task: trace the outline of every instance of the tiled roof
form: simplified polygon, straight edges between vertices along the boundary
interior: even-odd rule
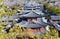
[[[43,26],[41,27],[46,26],[47,26],[47,23],[43,22],[42,18],[37,18],[37,21],[33,20],[32,21],[41,25]]]
[[[42,26],[36,23],[33,23],[35,24],[27,22],[28,23],[24,24],[24,27],[33,28],[40,27]]]
[[[27,21],[22,20],[19,24],[18,22],[18,25],[24,25]]]
[[[60,16],[51,16],[51,20],[60,20]]]
[[[38,17],[40,15],[32,11],[27,14],[22,15],[19,17]]]
[[[34,10],[34,12],[40,15],[44,15],[44,13],[42,11],[38,10]]]
[[[29,22],[23,21],[17,24],[22,26],[20,27],[26,27],[31,28],[42,27],[47,26],[45,24],[40,22],[41,24],[31,21]]]
[[[54,22],[51,20],[49,21],[53,24],[51,25],[54,25],[57,30],[60,30],[60,25],[58,23]]]

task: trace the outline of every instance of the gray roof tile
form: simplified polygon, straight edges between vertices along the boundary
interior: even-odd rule
[[[18,25],[24,25],[27,21],[22,20],[19,24],[18,22]]]
[[[22,15],[19,17],[38,17],[39,15],[32,11],[27,14]]]
[[[32,24],[28,22],[23,26],[26,27],[33,28],[40,27],[42,26],[36,23]]]
[[[60,16],[51,16],[51,20],[60,20]]]
[[[33,20],[33,22],[37,23],[43,26],[47,26],[47,23],[43,22],[42,18],[38,18],[37,21]]]

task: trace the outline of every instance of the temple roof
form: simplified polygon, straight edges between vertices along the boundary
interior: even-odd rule
[[[21,27],[33,28],[39,27],[43,26],[41,25],[36,23],[32,23],[32,21],[31,22],[27,22],[20,24],[22,23],[17,24],[22,26]]]
[[[19,24],[18,22],[18,25],[24,25],[27,21],[22,20]]]
[[[50,21],[52,25],[54,25],[57,30],[60,30],[60,25],[58,23],[54,22],[51,20]]]
[[[42,11],[38,10],[34,10],[34,12],[40,15],[44,15],[44,13]]]
[[[43,26],[36,23],[31,23],[27,22],[24,26],[24,27],[33,28],[40,27]]]
[[[23,21],[17,24],[20,25],[22,26],[20,27],[24,27],[33,28],[39,27],[43,27],[47,26],[47,24],[43,22],[41,18],[36,19],[39,21],[35,21],[35,19],[33,22],[33,20],[29,22],[25,21]]]
[[[27,14],[24,14],[19,17],[38,17],[40,15],[32,11]]]
[[[47,23],[42,20],[44,19],[40,18],[37,18],[37,21],[33,20],[32,21],[39,24],[43,26],[47,26]]]
[[[51,16],[51,20],[60,20],[60,16]]]

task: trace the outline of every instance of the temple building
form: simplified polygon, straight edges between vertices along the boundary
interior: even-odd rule
[[[34,33],[36,29],[36,33],[37,32],[45,31],[46,29],[47,24],[48,26],[47,21],[47,19],[45,19],[44,14],[42,11],[43,9],[43,4],[41,4],[37,2],[34,0],[28,0],[30,1],[26,1],[26,3],[23,3],[25,4],[18,9],[20,10],[18,10],[16,15],[11,17],[11,18],[8,19],[15,21],[19,21],[20,18],[20,22],[15,23],[18,24],[18,25],[27,29],[27,28],[31,28],[33,31]],[[16,3],[18,2],[14,1],[12,2],[11,3],[10,5],[6,4],[9,6],[13,5],[18,4]],[[12,25],[9,24],[6,26],[10,27]],[[17,2],[14,4],[13,2]],[[11,1],[12,0],[10,0],[10,1]],[[10,2],[9,1],[9,3],[10,3]],[[15,18],[15,16],[16,16],[16,17]]]
[[[23,20],[21,22],[17,23],[18,25],[27,29],[27,28],[31,28],[33,31],[34,33],[36,29],[37,32],[44,31],[46,30],[46,26],[48,25],[47,22],[47,18],[46,20],[44,16],[43,18],[44,14],[42,11],[43,9],[43,4],[40,4],[35,1],[34,0],[32,4],[32,0],[31,0],[29,1],[28,2],[23,5],[25,6],[20,7],[20,11],[21,10],[23,7],[24,11],[23,13],[19,15],[19,18]],[[20,13],[22,12],[18,12]]]
[[[26,18],[26,20],[22,20],[20,23],[16,23],[20,26],[26,28],[32,28],[33,30],[36,29],[38,29],[38,32],[43,26],[44,30],[45,30],[46,25],[47,27],[47,22],[43,16],[44,14],[41,12],[36,11],[38,12],[35,11],[32,11],[32,10],[26,14],[23,14],[18,17],[22,18]],[[42,14],[43,14],[43,15],[42,16]],[[45,21],[44,22],[44,20],[45,20]],[[37,31],[37,30],[36,30],[36,31]]]

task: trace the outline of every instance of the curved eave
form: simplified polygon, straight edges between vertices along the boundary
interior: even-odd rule
[[[38,16],[40,15],[34,12],[29,12],[28,14],[24,14],[19,17],[32,17],[30,18],[34,17],[32,18],[36,17],[40,17]]]

